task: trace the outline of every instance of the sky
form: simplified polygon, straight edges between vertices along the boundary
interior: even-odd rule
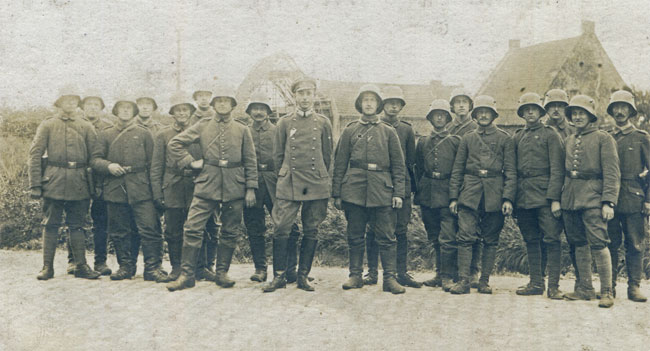
[[[211,1],[205,0],[147,1],[16,0],[0,3],[0,107],[23,107],[34,105],[51,105],[64,85],[73,84],[82,92],[101,92],[107,102],[145,92],[157,94],[163,105],[176,87],[179,38],[181,45],[180,66],[182,89],[191,91],[193,85],[202,79],[216,77],[218,83],[238,85],[260,59],[278,52],[288,53],[303,71],[317,78],[350,81],[408,83],[427,83],[432,80],[441,80],[446,84],[463,84],[474,93],[507,51],[509,39],[520,39],[523,46],[580,35],[582,19],[595,21],[597,35],[625,81],[631,85],[650,90],[650,2],[646,0],[617,1],[607,0],[576,1],[526,0],[411,1],[377,0],[314,0],[310,1],[268,0]]]

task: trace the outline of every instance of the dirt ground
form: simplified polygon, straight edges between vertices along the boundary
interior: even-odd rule
[[[473,292],[469,295],[454,296],[433,288],[409,289],[405,295],[394,295],[381,292],[381,285],[345,292],[340,286],[347,276],[346,269],[314,267],[311,275],[315,277],[316,293],[307,293],[292,286],[270,294],[262,294],[259,284],[247,280],[253,269],[251,265],[233,265],[230,275],[238,282],[233,289],[222,289],[210,282],[199,282],[195,288],[169,294],[164,285],[143,281],[141,265],[135,280],[112,282],[105,276],[97,282],[77,279],[65,274],[67,252],[58,249],[55,265],[55,279],[43,282],[34,279],[41,267],[41,253],[34,251],[0,251],[0,350],[197,350],[201,349],[258,350],[314,349],[333,350],[397,349],[428,350],[439,348],[453,350],[481,349],[496,350],[648,350],[650,346],[650,303],[640,304],[626,300],[625,283],[619,283],[619,296],[613,309],[599,309],[596,302],[552,301],[544,297],[521,297],[514,294],[516,287],[525,283],[528,278],[497,276],[490,281],[496,293],[490,297]],[[574,282],[563,279],[561,288],[568,291]],[[415,273],[417,279],[429,278],[430,272]],[[650,295],[649,285],[644,282],[644,294]],[[109,264],[116,268],[115,257],[110,257]]]

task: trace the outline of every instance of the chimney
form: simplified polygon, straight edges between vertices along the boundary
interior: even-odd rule
[[[516,49],[520,48],[520,39],[510,39],[509,42],[509,49]]]
[[[582,20],[582,34],[595,34],[595,22],[593,21],[586,20]]]

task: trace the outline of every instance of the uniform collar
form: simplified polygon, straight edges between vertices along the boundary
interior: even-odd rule
[[[399,117],[395,118],[395,120],[392,120],[390,119],[384,114],[381,119],[383,121],[386,123],[387,123],[396,128],[399,125],[400,121]]]
[[[310,109],[306,111],[304,111],[300,109],[296,109],[296,115],[300,117],[309,117],[314,113],[313,109]]]
[[[94,125],[96,128],[101,122],[101,116],[97,116],[94,121],[91,121],[84,113],[84,115],[83,119]]]
[[[197,119],[208,118],[214,118],[216,114],[216,111],[211,107],[210,107],[206,110],[202,110],[199,108],[196,109],[194,113],[194,115]]]
[[[452,120],[450,128],[451,127],[463,127],[471,123],[474,120],[470,117],[472,116],[467,116],[465,121],[463,122],[461,122],[459,117],[457,116]]]
[[[594,125],[594,123],[590,123],[582,132],[578,132],[576,129],[576,135],[585,135],[595,131],[598,130],[597,126]]]
[[[265,131],[269,129],[270,125],[270,122],[268,118],[258,127],[255,126],[254,121],[252,125],[253,129],[254,129],[259,132],[261,130]]]
[[[490,125],[486,127],[478,126],[477,131],[479,134],[483,134],[488,135],[495,133],[497,129],[494,125],[495,124],[490,124]]]
[[[59,119],[66,121],[68,120],[73,121],[78,118],[80,118],[82,117],[80,113],[78,112],[74,112],[68,115],[64,113],[61,111],[58,116]]]
[[[219,116],[218,114],[213,118],[216,122],[221,123],[227,123],[231,121],[233,119],[231,114],[226,117]]]
[[[380,121],[379,117],[376,115],[369,116],[363,115],[362,115],[359,120],[359,124],[360,123],[364,125],[373,124],[378,124]]]
[[[140,115],[137,115],[136,118],[136,123],[138,123],[140,125],[147,127],[151,127],[154,123],[152,116],[149,117],[145,120],[142,119]]]
[[[528,124],[525,126],[524,130],[529,131],[533,131],[538,129],[542,127],[542,123],[539,121],[538,121],[532,125],[528,125]]]
[[[434,129],[431,133],[431,137],[435,138],[439,138],[441,139],[446,137],[450,134],[448,130],[444,130],[441,132],[436,132]]]
[[[629,134],[635,130],[637,130],[636,129],[633,124],[628,121],[626,125],[622,127],[616,127],[616,134],[621,133],[625,135]]]
[[[563,130],[568,126],[568,123],[564,117],[562,118],[561,118],[560,122],[557,122],[549,116],[546,122],[546,125],[551,126],[557,127],[558,129]]]
[[[132,120],[124,125],[119,119],[114,123],[114,127],[120,132],[133,125],[134,121]]]

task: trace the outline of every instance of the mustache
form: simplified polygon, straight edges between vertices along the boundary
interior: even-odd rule
[[[627,116],[621,113],[617,113],[616,115],[615,113],[615,118],[624,118]]]

